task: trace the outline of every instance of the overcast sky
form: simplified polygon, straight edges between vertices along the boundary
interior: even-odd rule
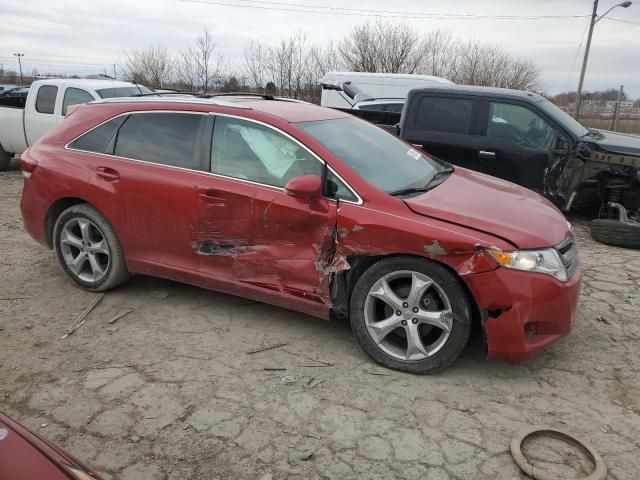
[[[531,58],[540,66],[545,89],[550,93],[576,88],[583,51],[577,55],[581,37],[586,45],[586,29],[592,6],[592,0],[406,0],[399,2],[384,0],[255,0],[200,0],[209,4],[176,0],[28,0],[16,1],[0,0],[0,61],[6,69],[18,68],[13,52],[23,52],[26,73],[36,67],[40,72],[99,73],[121,60],[126,50],[158,42],[175,52],[190,45],[206,25],[211,29],[222,52],[230,58],[241,58],[243,48],[251,39],[274,43],[301,28],[313,42],[322,43],[330,38],[339,39],[355,25],[376,18],[365,14],[397,16],[389,20],[402,21],[424,32],[434,29],[447,29],[457,36],[500,44],[515,55]],[[596,24],[585,84],[587,90],[613,88],[623,85],[631,97],[640,97],[640,0],[627,9],[617,8],[608,16],[636,24],[604,19]],[[600,0],[599,14],[619,1]],[[495,18],[499,16],[560,16],[564,18]]]

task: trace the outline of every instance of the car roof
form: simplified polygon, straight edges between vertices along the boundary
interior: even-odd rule
[[[240,110],[251,110],[273,116],[290,123],[345,118],[348,114],[340,111],[297,100],[273,98],[268,99],[254,96],[213,96],[209,98],[187,96],[151,96],[111,98],[95,101],[90,104],[126,103],[138,105],[142,103],[169,105],[182,105],[189,104],[206,105],[233,108]]]
[[[539,102],[545,100],[542,96],[533,92],[503,88],[452,84],[453,85],[442,85],[413,89],[409,95],[411,96],[417,93],[448,93],[455,94],[459,93],[477,96],[483,96],[510,99],[523,99],[529,101]]]

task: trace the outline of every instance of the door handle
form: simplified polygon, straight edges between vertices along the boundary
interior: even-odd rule
[[[494,152],[481,150],[478,152],[478,156],[484,158],[491,159],[495,159],[496,157],[496,153]]]
[[[225,206],[228,204],[227,200],[222,192],[212,189],[207,189],[205,190],[199,190],[198,195],[199,199],[204,203],[214,206]]]
[[[111,168],[107,167],[101,167],[96,168],[96,175],[100,178],[108,182],[113,182],[118,181],[120,177],[119,172]]]

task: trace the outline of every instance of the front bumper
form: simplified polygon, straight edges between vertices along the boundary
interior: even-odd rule
[[[569,333],[574,324],[581,285],[581,266],[578,264],[567,283],[563,283],[548,275],[499,268],[490,272],[470,275],[463,277],[475,298],[483,318],[483,326],[487,343],[487,356],[489,360],[504,359],[513,363],[517,363],[533,356],[539,351]]]

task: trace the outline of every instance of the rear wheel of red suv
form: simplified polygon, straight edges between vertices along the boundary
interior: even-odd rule
[[[130,277],[126,266],[122,249],[116,235],[108,221],[94,208],[86,204],[79,204],[68,208],[61,213],[54,226],[53,239],[54,249],[61,266],[68,276],[84,289],[92,291],[104,291],[112,288],[126,281]]]
[[[410,257],[394,257],[379,261],[364,272],[355,285],[350,302],[350,318],[352,329],[363,350],[379,363],[389,368],[415,373],[432,373],[447,367],[458,358],[468,341],[471,328],[471,310],[467,296],[456,276],[437,263]]]

